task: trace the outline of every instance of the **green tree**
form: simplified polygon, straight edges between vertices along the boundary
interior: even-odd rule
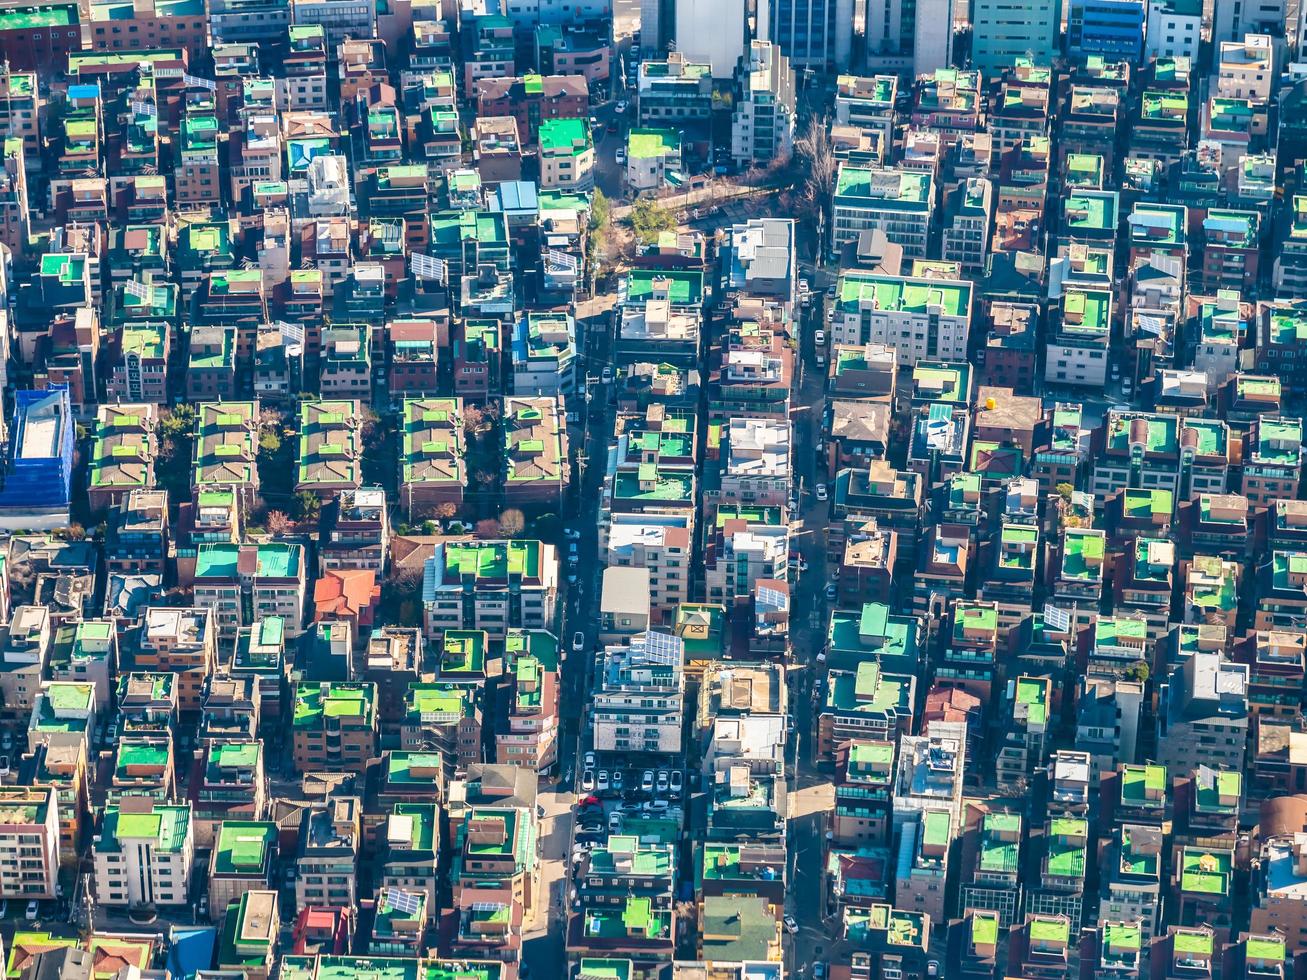
[[[1074,486],[1068,482],[1062,482],[1057,484],[1055,488],[1057,492],[1067,504],[1070,504],[1074,490]]]
[[[1141,683],[1145,683],[1148,679],[1150,675],[1150,670],[1149,666],[1146,662],[1141,660],[1136,662],[1126,671],[1125,676],[1129,679]]]
[[[629,218],[631,226],[638,240],[646,244],[654,242],[662,232],[673,230],[677,227],[675,216],[651,198],[641,198],[632,207]]]
[[[309,491],[300,491],[294,496],[295,508],[298,519],[304,521],[315,520],[321,508],[321,500],[317,495]]]
[[[610,202],[600,189],[596,188],[592,196],[589,223],[589,227],[592,232],[599,231],[606,228],[610,219],[611,209]]]

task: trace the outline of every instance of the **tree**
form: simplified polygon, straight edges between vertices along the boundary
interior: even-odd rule
[[[280,537],[294,530],[296,524],[285,512],[278,510],[270,510],[266,516],[266,528],[275,537]]]
[[[661,233],[673,230],[678,226],[674,215],[651,198],[641,198],[633,205],[628,219],[638,241],[645,244],[655,242]]]
[[[593,193],[591,204],[589,223],[590,232],[600,231],[608,226],[611,210],[610,202],[600,189],[596,188]]]
[[[1142,660],[1136,662],[1127,669],[1125,673],[1126,678],[1142,684],[1146,682],[1150,675],[1150,669],[1148,663]]]
[[[1055,490],[1067,504],[1071,503],[1074,486],[1068,482],[1061,482],[1056,485]]]
[[[508,508],[501,513],[499,519],[499,526],[502,534],[509,537],[516,537],[524,531],[526,526],[525,516],[522,511],[514,508]]]
[[[818,250],[824,252],[825,222],[826,209],[834,192],[838,165],[826,118],[815,116],[810,117],[805,133],[794,143],[795,159],[802,177],[794,202],[797,217],[818,229]]]
[[[456,516],[458,512],[458,506],[451,501],[444,501],[439,504],[436,509],[436,515],[442,519],[448,520]]]
[[[491,539],[500,537],[501,533],[499,522],[492,518],[479,520],[475,526],[475,533],[476,537],[484,539]]]
[[[318,496],[310,491],[299,491],[295,496],[295,509],[301,521],[312,521],[318,516],[321,506],[321,502]]]
[[[277,431],[273,430],[265,429],[260,436],[259,441],[259,451],[261,455],[268,457],[276,456],[280,452],[282,445],[282,437]]]
[[[465,434],[472,438],[477,438],[489,429],[490,422],[486,411],[479,406],[467,404],[463,410],[463,421]]]

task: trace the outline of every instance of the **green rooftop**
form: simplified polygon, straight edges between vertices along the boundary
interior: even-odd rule
[[[877,311],[925,314],[932,308],[939,308],[944,315],[959,317],[970,315],[972,288],[970,283],[928,279],[914,279],[898,276],[885,276],[856,272],[846,272],[839,280],[837,306],[839,313],[859,315],[864,307]]]
[[[679,131],[667,129],[632,129],[628,135],[628,156],[632,159],[644,159],[665,158],[671,156],[680,156],[681,139]]]
[[[593,145],[586,121],[578,118],[543,119],[539,125],[538,136],[541,152],[551,154],[565,153],[576,155],[591,149]]]
[[[371,683],[300,683],[296,684],[293,720],[294,727],[320,726],[324,718],[335,718],[368,726],[372,726],[372,715],[376,698],[376,685]]]
[[[214,873],[220,875],[239,875],[265,878],[277,845],[277,825],[272,822],[234,821],[222,821],[217,830],[214,859]]]
[[[1183,852],[1181,863],[1181,891],[1207,895],[1224,896],[1229,893],[1232,868],[1232,855],[1230,851],[1208,850],[1187,846]]]

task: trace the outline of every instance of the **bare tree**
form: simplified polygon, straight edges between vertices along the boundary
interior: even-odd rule
[[[826,117],[811,116],[803,134],[794,144],[795,160],[803,175],[794,202],[798,216],[818,229],[818,250],[825,250],[825,213],[834,192],[838,164]]]
[[[501,531],[499,522],[492,518],[479,520],[475,527],[475,533],[478,538],[487,539],[491,539],[500,537]]]
[[[510,508],[503,511],[498,519],[501,533],[509,537],[515,537],[523,532],[526,526],[525,516],[522,511],[514,508]]]
[[[447,520],[456,516],[458,512],[458,506],[451,501],[444,501],[439,504],[436,509],[436,515],[442,519]]]
[[[281,537],[292,531],[295,527],[295,523],[285,512],[278,510],[271,510],[267,512],[265,524],[268,531],[275,537]]]

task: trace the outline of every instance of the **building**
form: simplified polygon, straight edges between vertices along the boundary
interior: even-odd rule
[[[92,844],[97,901],[102,905],[133,908],[189,905],[194,846],[190,804],[164,804],[145,797],[126,797],[106,807],[100,832]]]
[[[831,253],[834,257],[846,246],[857,241],[862,232],[880,230],[890,242],[902,246],[905,257],[925,258],[935,198],[934,178],[930,173],[880,168],[843,161],[839,167],[832,199],[831,226]]]
[[[0,526],[8,529],[37,530],[67,526],[75,436],[75,426],[68,386],[53,385],[43,390],[19,390],[15,395],[14,414],[9,424],[2,486],[0,490]],[[6,16],[16,16],[16,9],[3,12]]]
[[[631,638],[625,646],[609,647],[605,652],[604,664],[595,686],[590,714],[595,749],[602,752],[638,752],[679,756],[682,750],[682,729],[684,709],[683,643],[681,638],[661,633],[649,632]]]
[[[1201,746],[1203,762],[1214,767],[1241,771],[1247,751],[1249,725],[1248,694],[1249,666],[1221,660],[1219,653],[1199,652],[1192,655],[1173,671],[1160,692],[1157,725],[1157,761],[1176,773],[1192,768],[1194,746]]]
[[[656,615],[670,615],[680,604],[690,601],[690,563],[693,523],[692,514],[611,513],[600,531],[600,557],[608,566],[645,568],[649,570],[649,591],[650,611]]]
[[[1233,0],[1218,0],[1213,6],[1211,40],[1213,47],[1218,49],[1223,42],[1241,42],[1248,34],[1263,34],[1283,38],[1290,31],[1289,16],[1290,5],[1288,0],[1261,0],[1254,4],[1246,4]]]
[[[541,121],[539,129],[540,188],[546,190],[578,191],[591,189],[594,182],[595,149],[588,124],[584,119],[561,118]]]
[[[972,308],[972,284],[959,280],[877,275],[848,270],[839,280],[831,326],[832,343],[851,345],[881,344],[896,351],[900,367],[913,366],[921,359],[966,361]]]
[[[222,637],[233,638],[240,627],[253,625],[263,618],[273,616],[282,618],[289,637],[300,635],[306,601],[305,570],[302,545],[277,542],[256,545],[205,543],[199,545],[196,560],[193,597],[198,605],[214,609],[214,624]]]
[[[51,899],[55,897],[60,863],[60,816],[57,790],[50,786],[2,786],[0,790],[0,847],[10,858],[0,866],[0,897],[22,901]]]
[[[294,854],[296,871],[294,893],[297,908],[332,906],[355,907],[358,899],[358,859],[361,842],[360,806],[358,798],[337,796],[325,802],[312,802],[301,814]]]
[[[1143,51],[1147,16],[1145,0],[1071,0],[1067,20],[1067,51],[1074,56],[1101,55],[1108,58],[1135,61],[1141,57]]]
[[[852,51],[854,6],[852,0],[767,0],[764,13],[759,15],[759,35],[778,47],[793,67],[823,70],[831,67],[841,72],[849,67]],[[765,31],[760,28],[765,20]]]
[[[690,61],[682,51],[673,51],[668,54],[665,60],[641,60],[637,78],[637,109],[639,124],[645,127],[704,122],[710,117],[713,105],[713,71],[709,64]]]
[[[708,66],[713,79],[729,79],[733,77],[737,65],[746,54],[749,32],[746,0],[674,0],[675,16],[675,50],[690,59]]]
[[[1029,59],[1038,65],[1051,65],[1061,50],[1063,10],[1062,0],[1037,0],[1025,3],[1014,0],[974,0],[971,13],[973,32],[971,61],[987,78],[998,77],[1022,59]]]
[[[563,397],[557,394],[552,397],[523,397],[505,398],[501,415],[504,469],[502,486],[505,502],[511,506],[558,506],[570,479],[570,463]]]
[[[499,639],[511,628],[550,629],[554,623],[558,578],[558,566],[554,546],[535,541],[488,541],[446,542],[435,544],[434,554],[425,561],[422,591],[424,630],[429,639],[448,629],[480,629]]]
[[[68,54],[83,50],[83,30],[81,10],[78,4],[51,3],[6,8],[0,18],[0,53],[15,70],[62,71],[68,68]]]
[[[870,5],[867,11],[865,30],[867,39],[866,64],[870,71],[898,73],[911,78],[934,74],[938,69],[947,69],[952,63],[954,0],[928,0],[914,4],[900,0],[892,0],[887,3]]]
[[[796,127],[795,76],[783,47],[775,43],[754,40],[735,71],[741,94],[733,106],[731,138],[731,157],[738,167],[756,166],[771,167],[788,160],[792,153]],[[805,0],[776,0],[777,4],[784,2],[794,8]],[[826,6],[836,7],[836,0],[830,0]]]
[[[315,682],[296,684],[292,718],[295,767],[301,772],[342,769],[360,771],[377,752],[376,685],[369,683],[342,683]]]

